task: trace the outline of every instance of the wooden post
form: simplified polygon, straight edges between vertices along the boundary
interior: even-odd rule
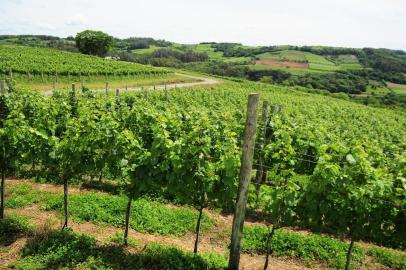
[[[12,82],[13,80],[13,73],[11,67],[9,70],[9,77]]]
[[[4,80],[0,80],[0,95],[5,95],[6,93],[5,85],[5,81]]]
[[[72,83],[71,88],[72,93],[76,94],[76,87],[75,83]]]
[[[119,97],[119,89],[116,89],[116,97]]]
[[[259,95],[255,93],[251,93],[248,98],[247,113],[244,134],[243,148],[239,180],[239,187],[234,216],[233,219],[232,233],[231,237],[230,254],[228,268],[230,270],[239,270],[240,250],[240,244],[243,232],[243,227],[245,215],[249,186],[251,179],[251,175],[253,160],[258,112]]]
[[[266,145],[266,141],[267,135],[266,137],[267,125],[267,117],[269,105],[268,107],[268,101],[263,101],[262,114],[261,123],[262,121],[263,128],[261,136],[262,136],[261,140],[260,141],[260,149],[261,153],[259,153],[258,164],[255,181],[256,193],[256,204],[258,203],[259,191],[261,183],[261,181],[263,177],[263,152],[264,148]]]
[[[107,96],[108,94],[108,82],[106,82],[105,85],[105,92]]]

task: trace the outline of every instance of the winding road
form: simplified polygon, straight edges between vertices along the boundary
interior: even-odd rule
[[[205,77],[201,77],[190,75],[179,73],[174,73],[177,75],[198,80],[198,81],[194,82],[182,83],[164,84],[152,86],[130,87],[132,88],[128,87],[127,89],[123,88],[119,88],[121,93],[122,92],[134,92],[146,90],[161,90],[178,88],[182,87],[191,87],[201,85],[210,85],[219,84],[220,82],[221,81],[211,78]],[[53,91],[54,90],[49,90],[42,93],[47,96],[48,96],[52,95]],[[92,91],[101,92],[105,92],[105,89],[96,89]],[[110,89],[107,91],[111,91],[114,89]]]

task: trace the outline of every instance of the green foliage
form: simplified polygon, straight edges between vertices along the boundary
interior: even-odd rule
[[[117,97],[94,94],[76,94],[77,116],[71,117],[72,105],[68,95],[60,94],[50,97],[45,97],[25,91],[17,91],[8,98],[10,114],[20,117],[12,117],[12,122],[19,148],[18,152],[25,153],[16,160],[22,170],[29,167],[35,160],[36,173],[58,179],[61,166],[69,163],[71,176],[77,179],[97,175],[101,172],[119,183],[126,194],[134,197],[150,194],[194,205],[201,190],[206,191],[209,204],[225,209],[232,204],[239,164],[239,153],[244,125],[244,118],[247,94],[253,91],[257,92],[272,104],[283,106],[282,113],[271,121],[268,128],[274,130],[270,142],[265,148],[267,152],[267,166],[271,168],[266,185],[282,186],[286,178],[292,185],[293,200],[288,200],[291,210],[285,222],[327,232],[348,234],[348,224],[372,233],[362,233],[361,238],[401,247],[404,236],[404,163],[406,146],[403,139],[406,135],[404,127],[406,116],[389,110],[372,108],[324,96],[298,92],[288,88],[248,82],[235,83],[227,82],[219,86],[193,88],[189,91],[180,90],[132,93]],[[321,213],[334,217],[334,203],[340,203],[340,209],[347,209],[346,219],[335,222],[318,222]],[[326,200],[325,208],[317,209],[320,199]],[[352,222],[350,213],[355,213],[360,222]],[[271,199],[268,208],[275,209],[272,205],[276,200]],[[282,201],[281,193],[277,192],[277,201]],[[334,189],[346,192],[329,194]],[[346,200],[357,205],[353,210]],[[384,224],[381,231],[378,224]],[[300,207],[295,207],[297,199]]]
[[[282,230],[276,231],[271,244],[275,256],[285,256],[296,257],[308,262],[318,262],[320,263],[327,262],[329,266],[335,269],[343,269],[346,261],[346,253],[348,248],[348,244],[330,237],[315,235],[306,235],[299,233]],[[245,252],[252,252],[262,254],[266,253],[266,240],[269,232],[266,227],[257,225],[258,226],[246,226],[244,229],[244,234],[242,244],[242,250]],[[362,264],[364,261],[364,251],[356,245],[353,251],[353,264]]]
[[[86,30],[76,34],[75,40],[76,45],[80,52],[87,54],[99,56],[104,57],[107,53],[112,47],[113,43],[113,38],[107,34],[101,31]]]
[[[52,231],[42,235],[38,235],[27,244],[23,251],[23,259],[16,264],[16,269],[34,269],[71,268],[80,269],[164,269],[168,270],[183,269],[220,269],[226,267],[226,262],[225,258],[217,254],[195,255],[189,252],[185,252],[173,247],[168,247],[157,244],[151,244],[134,254],[127,253],[121,246],[111,245],[98,245],[95,239],[85,235],[77,234],[66,230],[64,231]]]
[[[373,257],[375,261],[379,262],[379,263],[397,270],[405,270],[406,268],[406,254],[404,253],[394,251],[389,249],[378,247],[370,247],[366,249],[367,256],[368,255]]]
[[[120,245],[123,243],[123,234],[118,232],[115,233],[115,234],[106,239],[108,243],[112,243]],[[138,247],[140,245],[139,242],[131,238],[128,238],[128,246],[133,247]]]
[[[27,75],[29,71],[30,75],[40,76],[42,74],[55,76],[56,72],[59,75],[81,76],[90,75],[117,75],[162,74],[167,73],[166,71],[137,64],[111,60],[75,53],[66,52],[45,48],[34,48],[18,46],[0,45],[0,72],[8,75],[10,68],[14,72]]]
[[[194,230],[197,212],[191,209],[183,208],[172,208],[161,203],[143,199],[139,199],[134,202],[131,215],[132,217],[130,226],[135,230],[143,232],[163,234],[182,235]],[[120,196],[97,193],[85,193],[83,194],[74,194],[70,196],[70,214],[76,221],[88,221],[96,223],[104,223],[119,227],[124,226],[124,217],[127,201],[126,196]],[[60,210],[62,213],[63,199],[61,195],[57,197],[48,199],[44,204],[44,210]],[[214,221],[204,215],[202,223],[203,229],[207,229],[211,227]]]
[[[12,243],[16,238],[22,234],[28,233],[32,231],[33,227],[33,226],[28,220],[28,218],[18,215],[6,215],[3,220],[2,218],[0,221],[0,246],[3,245],[7,246],[8,245]]]
[[[34,189],[33,188],[32,184],[25,183],[23,184],[15,185],[7,189],[5,206],[9,208],[20,208],[24,207],[50,199],[53,195],[42,191]]]

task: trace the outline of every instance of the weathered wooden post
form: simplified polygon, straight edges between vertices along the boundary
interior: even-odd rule
[[[105,94],[108,95],[108,82],[106,82],[105,85]]]
[[[253,162],[254,150],[256,134],[256,130],[258,115],[258,109],[259,95],[255,93],[251,93],[248,98],[247,113],[244,134],[241,165],[240,171],[238,195],[233,220],[229,260],[228,269],[231,270],[239,270],[240,250],[240,245],[243,233],[243,229],[249,186],[251,179],[251,174]]]

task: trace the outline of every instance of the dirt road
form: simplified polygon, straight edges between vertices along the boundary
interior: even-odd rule
[[[212,78],[205,77],[201,77],[190,75],[178,73],[174,73],[177,75],[198,80],[195,82],[184,83],[164,84],[152,86],[130,87],[126,88],[128,89],[123,88],[119,88],[120,92],[134,92],[146,90],[161,90],[178,88],[191,87],[201,85],[212,85],[220,83],[220,81]],[[42,93],[47,96],[48,96],[52,95],[53,91],[54,90],[49,90]],[[92,88],[93,91],[98,92],[105,92],[105,89],[99,89],[93,90]],[[107,91],[111,92],[116,90],[115,89],[110,89]]]

